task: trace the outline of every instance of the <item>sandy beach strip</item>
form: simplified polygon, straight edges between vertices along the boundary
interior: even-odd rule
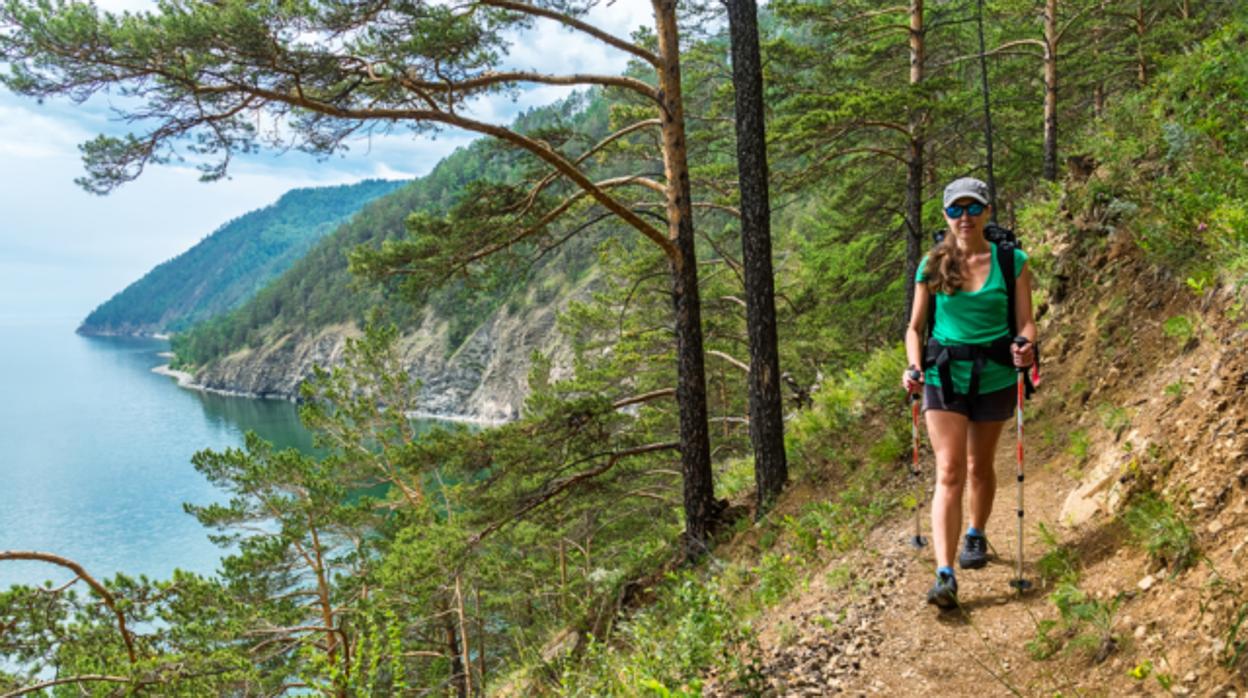
[[[164,364],[152,368],[151,371],[160,375],[172,377],[176,379],[179,386],[185,388],[196,389],[202,387],[195,384],[193,375],[187,372],[172,369],[169,364]]]

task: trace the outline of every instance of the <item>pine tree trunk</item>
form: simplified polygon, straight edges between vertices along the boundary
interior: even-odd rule
[[[456,575],[455,582],[456,608],[460,641],[461,662],[463,669],[464,691],[469,695],[474,694],[472,683],[472,668],[470,656],[469,643],[461,581],[460,575]]]
[[[920,260],[923,240],[922,220],[924,157],[925,143],[923,135],[923,114],[921,109],[912,109],[909,118],[908,128],[910,136],[909,151],[907,157],[907,174],[905,200],[906,232],[906,258],[905,275],[906,303],[901,314],[903,328],[908,321],[915,294],[915,277]],[[923,80],[925,57],[923,14],[924,10],[923,0],[912,0],[910,8],[910,86],[918,86]]]
[[[1106,11],[1107,0],[1099,0],[1099,16],[1095,21],[1091,34],[1092,38],[1092,55],[1093,65],[1102,66],[1102,48],[1105,31],[1102,24]],[[1093,89],[1093,116],[1098,119],[1103,116],[1105,105],[1105,82],[1103,77],[1096,79]]]
[[[1044,131],[1043,178],[1049,181],[1055,181],[1057,177],[1057,73],[1056,65],[1057,57],[1057,28],[1056,24],[1057,0],[1047,0],[1046,7],[1044,32],[1045,36],[1044,77],[1045,92],[1044,101]]]
[[[660,60],[659,83],[662,114],[662,136],[667,188],[667,214],[669,231],[680,256],[669,261],[672,275],[678,362],[677,401],[679,406],[684,510],[686,518],[685,551],[687,559],[695,559],[705,553],[711,526],[718,513],[714,499],[710,456],[702,332],[690,184],[684,123],[675,0],[653,0]]]
[[[447,614],[443,623],[447,646],[447,653],[451,662],[451,673],[450,682],[455,687],[457,698],[469,698],[466,670],[462,662],[462,656],[458,636],[453,622]]]
[[[749,348],[751,360],[749,380],[750,432],[755,458],[756,516],[761,516],[777,498],[789,478],[783,437],[783,420],[779,380],[779,368],[770,229],[770,213],[761,61],[755,0],[725,0],[728,12],[731,41],[739,180],[742,220],[742,240]]]

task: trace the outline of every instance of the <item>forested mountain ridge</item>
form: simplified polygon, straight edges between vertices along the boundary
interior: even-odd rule
[[[361,324],[367,311],[381,305],[386,317],[408,330],[420,321],[421,311],[397,297],[387,298],[376,285],[361,284],[348,270],[348,255],[359,246],[377,247],[406,235],[408,219],[418,214],[443,214],[462,198],[468,185],[479,180],[516,178],[522,167],[515,156],[484,139],[459,149],[439,162],[428,175],[381,199],[316,244],[284,274],[239,309],[210,323],[205,323],[180,337],[173,346],[184,366],[198,366],[245,348],[256,348],[288,333],[313,334],[328,326],[346,323]],[[474,326],[524,280],[513,274],[496,273],[493,277],[465,282],[464,278],[452,278],[445,288],[433,289],[428,301],[435,312],[453,325],[448,351],[452,351]],[[531,111],[516,118],[516,129],[538,130],[559,125],[562,120],[571,120],[593,133],[605,130],[609,103],[598,92],[575,95],[559,103]],[[583,246],[577,256],[590,257],[589,246]]]
[[[422,411],[448,417],[464,417],[494,421],[516,417],[527,392],[528,358],[534,350],[561,357],[560,366],[568,366],[568,346],[555,332],[555,314],[573,294],[586,294],[582,279],[595,265],[594,243],[612,228],[603,224],[601,233],[577,238],[535,261],[511,265],[469,279],[459,276],[429,293],[424,304],[414,304],[394,293],[383,294],[380,287],[363,284],[348,271],[349,255],[359,247],[375,249],[405,236],[408,220],[415,216],[438,216],[451,209],[473,181],[516,179],[524,168],[515,155],[487,141],[478,141],[446,157],[427,175],[375,201],[313,247],[286,272],[236,310],[192,328],[172,340],[180,367],[194,371],[196,384],[214,390],[269,397],[298,398],[300,386],[317,365],[329,367],[339,362],[346,338],[358,336],[370,310],[397,324],[403,333],[400,349],[409,372],[423,383]],[[589,91],[518,116],[515,127],[532,133],[572,127],[594,135],[604,132],[610,103],[599,91]]]
[[[271,205],[229,221],[182,254],[157,266],[89,314],[78,329],[81,334],[114,335],[140,335],[181,331],[226,312],[247,301],[272,280],[278,277],[321,239],[371,201],[401,187],[405,182],[372,179],[349,185],[296,189],[288,192]]]

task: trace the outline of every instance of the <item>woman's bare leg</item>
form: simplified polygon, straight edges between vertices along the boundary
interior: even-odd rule
[[[937,566],[952,566],[960,533],[962,521],[962,495],[967,473],[967,438],[969,421],[965,416],[955,412],[928,409],[926,413],[926,423],[935,454],[937,475],[935,492],[932,505],[932,537]]]
[[[996,449],[1006,421],[999,422],[970,422],[968,429],[968,480],[970,525],[982,532],[986,530],[986,524],[992,512],[997,483],[994,463]]]

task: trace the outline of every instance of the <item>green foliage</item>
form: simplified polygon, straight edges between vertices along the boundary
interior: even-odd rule
[[[1243,15],[1237,15],[1189,51],[1168,60],[1168,66],[1145,91],[1124,97],[1084,143],[1109,175],[1099,184],[1106,192],[1106,199],[1146,203],[1132,204],[1132,226],[1139,245],[1158,263],[1178,271],[1181,278],[1206,279],[1216,273],[1242,276],[1248,264],[1248,215],[1243,202],[1248,199],[1248,184],[1242,176],[1242,162],[1248,154],[1248,140],[1237,125],[1248,119],[1248,60],[1241,49],[1246,30]],[[1114,212],[1093,199],[1081,206],[1108,223]]]
[[[753,635],[747,623],[737,616],[714,580],[701,579],[691,572],[668,576],[657,592],[654,604],[618,626],[617,636],[623,651],[615,651],[595,638],[578,666],[565,666],[560,683],[560,693],[572,696],[615,696],[636,695],[636,688],[644,687],[653,695],[700,695],[700,677],[713,668],[719,668],[731,683],[743,688],[757,684],[760,679],[759,668],[747,655],[755,649]]]
[[[1074,458],[1076,465],[1080,465],[1087,459],[1091,446],[1091,442],[1085,429],[1076,429],[1069,432],[1066,452]]]
[[[774,552],[767,552],[754,571],[757,580],[755,588],[755,598],[762,607],[770,607],[787,597],[796,585],[797,581],[795,562],[789,554],[782,555]]]
[[[717,471],[715,480],[716,484],[716,496],[722,498],[732,498],[741,495],[752,487],[755,482],[755,476],[753,464],[753,460],[748,458],[740,458],[729,461]]]
[[[853,582],[854,574],[852,569],[846,562],[835,566],[830,569],[825,578],[829,587],[834,590],[839,590],[847,588]]]
[[[1057,619],[1040,619],[1035,621],[1035,634],[1025,645],[1028,655],[1038,661],[1053,657],[1064,648],[1082,648],[1108,652],[1113,646],[1113,624],[1120,596],[1107,603],[1089,597],[1079,589],[1080,563],[1077,552],[1072,548],[1061,543],[1054,531],[1042,523],[1037,528],[1039,536],[1047,551],[1037,560],[1036,567],[1042,581],[1047,585],[1056,585],[1050,597],[1060,614]]]
[[[1036,527],[1041,541],[1046,549],[1045,553],[1037,560],[1036,567],[1041,579],[1047,584],[1063,582],[1073,584],[1077,584],[1079,577],[1080,564],[1077,551],[1072,548],[1061,543],[1054,531],[1042,522]]]
[[[587,201],[570,202],[565,223],[513,239],[575,191],[558,177],[525,209],[526,193],[548,170],[513,148],[483,141],[458,151],[419,181],[371,204],[238,310],[178,338],[179,357],[194,364],[338,323],[365,326],[340,369],[317,372],[303,413],[326,454],[317,458],[273,449],[251,437],[243,449],[197,456],[197,465],[233,497],[227,503],[191,508],[232,549],[217,580],[178,575],[169,585],[121,578],[108,583],[143,630],[143,655],[133,667],[108,613],[94,599],[17,589],[0,596],[2,614],[22,621],[1,640],[22,648],[19,684],[54,669],[171,676],[156,692],[194,696],[276,691],[289,680],[300,690],[383,695],[456,688],[459,656],[484,662],[491,677],[520,663],[574,695],[694,695],[711,668],[746,695],[763,688],[748,615],[793,593],[819,554],[849,549],[898,504],[887,474],[908,451],[909,414],[896,383],[906,358],[898,345],[907,233],[899,202],[912,121],[927,139],[923,220],[938,222],[935,180],[979,171],[977,67],[953,58],[977,51],[969,23],[932,22],[929,80],[911,87],[907,41],[888,27],[897,19],[865,0],[844,3],[774,2],[765,14],[775,199],[773,222],[784,370],[805,402],[788,423],[787,445],[796,474],[840,488],[790,517],[759,523],[760,558],[652,581],[681,529],[676,419],[666,391],[675,381],[668,260],[648,242],[603,221]],[[1206,264],[1244,258],[1243,121],[1242,21],[1197,44],[1221,16],[1202,6],[1189,22],[1159,19],[1136,46],[1112,9],[1088,8],[1087,19],[1070,24],[1069,65],[1078,54],[1085,69],[1063,75],[1063,95],[1105,87],[1114,106],[1083,144],[1100,166],[1084,188],[1046,188],[1018,212],[1021,233],[1088,222],[1087,247],[1105,246],[1104,232],[1127,229],[1153,257],[1204,289],[1218,277]],[[36,30],[0,36],[14,69],[3,79],[27,95],[53,94],[65,56],[26,60],[24,42],[49,38],[91,50],[180,57],[191,75],[223,71],[240,84],[268,68],[253,61],[307,60],[309,93],[359,106],[392,98],[379,81],[344,86],[316,44],[280,52],[199,52],[204,44],[270,45],[258,40],[328,16],[349,34],[367,21],[368,6],[169,6],[170,17],[107,18],[88,6],[67,6],[57,22],[39,7],[16,0],[3,6],[7,22]],[[745,377],[730,359],[746,357],[737,225],[721,208],[736,206],[723,36],[688,44],[685,65],[693,196],[701,204],[696,221],[710,400],[719,494],[742,496],[751,484]],[[417,436],[405,415],[416,390],[394,355],[395,338],[430,315],[448,325],[448,352],[456,350],[490,312],[552,301],[583,279],[588,292],[559,319],[573,351],[573,374],[556,378],[552,360],[536,360],[523,418],[495,430],[440,429]],[[418,3],[390,8],[412,33],[364,32],[360,52],[380,50],[377,71],[397,65],[472,73],[502,52],[512,14],[462,12]],[[1034,126],[1041,92],[1033,58],[1002,53],[990,68],[1001,143],[996,173],[1006,218],[1039,171],[1040,149]],[[1099,600],[1078,589],[1075,552],[1049,539],[1040,574],[1053,583],[1058,619],[1040,621],[1030,652],[1049,657],[1066,647],[1112,648],[1118,599]],[[654,110],[651,104],[597,89],[522,115],[514,126],[573,160],[604,135]],[[637,132],[586,159],[586,172],[603,179],[654,170],[653,132]],[[133,174],[140,140],[105,138],[88,147],[93,183],[102,187]],[[331,153],[354,124],[292,111],[296,140],[314,152]],[[995,45],[1035,33],[1034,4],[1009,1],[987,37]],[[246,119],[228,121],[202,145],[212,156],[256,142]],[[1185,526],[1142,537],[1176,568]],[[1092,119],[1088,105],[1063,98],[1059,121],[1075,133]],[[1123,68],[1138,49],[1153,86],[1136,94]],[[587,638],[547,666],[541,649],[558,636]],[[1042,288],[1061,259],[1040,247],[1033,256]],[[104,78],[96,65],[65,74],[84,89]],[[1069,453],[1082,462],[1091,446],[1085,431],[1071,433]],[[160,80],[151,93],[177,106],[176,80]],[[1129,415],[1107,406],[1101,422],[1119,429]],[[1130,311],[1125,294],[1103,311],[1112,320]],[[835,567],[828,584],[848,587],[854,575]],[[1227,646],[1240,656],[1242,611]],[[356,650],[350,659],[332,651],[334,636]],[[480,245],[497,247],[497,256],[472,260]]]
[[[1195,332],[1192,319],[1185,315],[1178,315],[1169,318],[1163,323],[1162,328],[1165,335],[1175,340],[1181,346],[1185,346],[1193,337]]]
[[[1096,410],[1101,420],[1103,427],[1108,431],[1116,433],[1131,425],[1131,417],[1129,412],[1126,408],[1107,402],[1103,402],[1097,406]]]
[[[1176,575],[1194,564],[1199,554],[1195,534],[1169,502],[1152,492],[1146,492],[1134,498],[1120,516],[1135,543],[1143,547],[1152,561],[1161,566],[1168,567],[1171,575]]]
[[[1032,660],[1042,661],[1053,657],[1062,647],[1061,640],[1053,635],[1057,627],[1057,621],[1049,619],[1037,620],[1035,635],[1025,643],[1025,648]]]
[[[784,526],[797,543],[798,549],[805,557],[812,557],[821,549],[834,553],[842,553],[858,546],[869,531],[895,509],[898,503],[893,496],[882,489],[883,473],[879,467],[869,466],[854,472],[844,486],[828,500],[812,502],[804,506],[799,517],[785,516]]]
[[[1248,629],[1245,624],[1248,619],[1248,603],[1244,603],[1236,610],[1234,619],[1228,626],[1226,633],[1226,647],[1222,662],[1227,668],[1233,670],[1238,668],[1243,657],[1248,656],[1248,632],[1241,638],[1241,633]]]
[[[852,445],[858,443],[854,438],[862,434],[852,428],[867,414],[896,404],[898,418],[902,415],[901,397],[897,382],[906,362],[904,351],[900,344],[876,350],[857,370],[847,370],[840,376],[826,380],[813,395],[813,406],[800,414],[788,427],[786,437],[792,450],[803,460],[810,463],[836,461]],[[895,438],[887,448],[887,452],[900,453],[905,451]],[[907,410],[905,432],[909,431],[909,414]]]
[[[1119,594],[1106,601],[1094,598],[1082,590],[1072,581],[1061,581],[1049,597],[1058,611],[1058,620],[1041,620],[1037,622],[1035,637],[1027,643],[1027,650],[1033,659],[1041,660],[1050,658],[1063,649],[1090,655],[1099,663],[1115,650],[1118,642],[1115,633],[1117,613],[1124,595]]]

